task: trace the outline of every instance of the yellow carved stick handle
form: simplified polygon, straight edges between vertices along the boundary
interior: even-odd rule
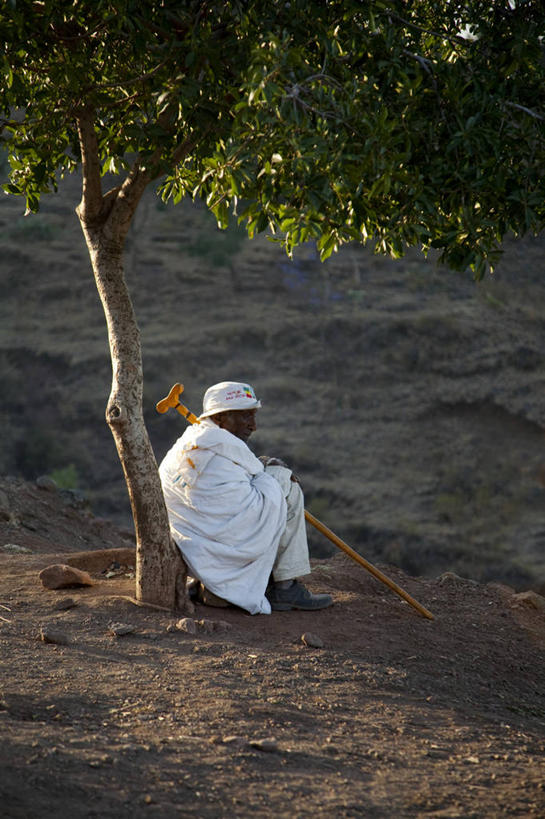
[[[156,409],[159,413],[164,414],[171,408],[175,409],[189,422],[193,424],[199,422],[198,418],[186,407],[180,403],[179,398],[184,389],[183,384],[175,383],[167,396],[156,404]]]

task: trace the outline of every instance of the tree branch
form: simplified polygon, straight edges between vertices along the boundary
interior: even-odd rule
[[[445,32],[439,32],[432,29],[428,29],[399,15],[390,9],[386,9],[385,12],[389,17],[394,19],[406,26],[419,31],[422,33],[431,35],[447,41],[452,44],[463,45],[467,46],[470,42],[464,37],[456,35],[451,35]]]
[[[324,81],[325,84],[328,84],[333,86],[342,91],[342,85],[334,78],[326,74],[322,70],[322,72],[311,75],[296,83],[301,86],[316,80]]]
[[[78,214],[84,223],[88,223],[98,218],[103,205],[103,200],[101,180],[101,172],[98,148],[98,142],[94,125],[94,111],[90,106],[78,111],[76,117],[82,160],[82,199],[78,208]]]
[[[108,193],[115,193],[110,210],[108,214],[109,232],[118,240],[123,240],[130,227],[130,223],[142,196],[147,186],[153,178],[146,169],[141,167],[140,161],[137,157],[129,173],[119,188]]]
[[[433,65],[432,61],[427,58],[425,58],[406,49],[403,49],[403,53],[413,59],[417,61],[420,65],[428,74],[432,74],[433,69]]]
[[[170,157],[169,163],[173,168],[180,163],[191,153],[198,143],[198,141],[205,139],[213,129],[213,125],[209,124],[204,130],[199,138],[193,137],[184,139],[173,151]],[[157,151],[152,157],[150,162],[148,171],[149,181],[153,181],[161,176],[164,171],[159,165],[160,155]]]
[[[538,120],[545,121],[545,116],[542,115],[520,104],[509,101],[505,101],[505,105],[519,110],[525,113]]]
[[[174,151],[172,155],[172,161],[173,165],[178,165],[193,149],[197,144],[195,139],[189,139],[189,138],[182,141],[182,142]],[[201,137],[204,138],[209,134],[213,126],[209,126]]]
[[[167,64],[167,60],[165,59],[147,73],[141,74],[125,80],[113,83],[99,83],[93,86],[93,88],[87,90],[94,90],[98,89],[101,90],[111,88],[119,88],[123,89],[129,85],[133,85],[140,82],[144,82],[152,77],[156,74]],[[128,94],[126,98],[130,98]]]

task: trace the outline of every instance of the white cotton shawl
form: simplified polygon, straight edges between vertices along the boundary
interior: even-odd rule
[[[159,470],[168,511],[172,535],[187,563],[190,575],[201,580],[210,591],[252,613],[270,613],[271,609],[265,591],[276,556],[279,540],[286,524],[286,504],[280,484],[270,475],[264,472],[263,466],[244,442],[207,418],[189,427],[164,458]]]

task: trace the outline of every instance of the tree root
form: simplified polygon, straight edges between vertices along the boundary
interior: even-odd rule
[[[102,595],[102,599],[113,599],[126,601],[143,608],[149,608],[154,610],[168,613],[174,616],[179,615],[190,615],[194,614],[195,610],[194,604],[188,599],[185,600],[185,605],[181,607],[172,608],[137,600],[136,598],[126,595]]]

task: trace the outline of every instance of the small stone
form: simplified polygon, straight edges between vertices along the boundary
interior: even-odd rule
[[[48,491],[55,492],[58,488],[57,484],[54,479],[47,475],[42,475],[44,476],[39,476],[36,480],[36,486],[41,489]]]
[[[136,632],[136,627],[130,624],[118,623],[109,623],[108,629],[114,636],[118,637],[127,635]]]
[[[48,626],[42,626],[40,630],[40,638],[43,642],[52,644],[65,645],[69,644],[69,638],[64,632]]]
[[[195,621],[191,618],[186,617],[182,618],[176,622],[176,628],[187,633],[192,634],[196,634],[197,629],[197,625]]]
[[[272,738],[266,738],[254,740],[249,743],[251,747],[261,751],[270,753],[278,751],[278,744],[275,738],[271,737]]]
[[[53,609],[59,611],[65,611],[77,606],[76,602],[73,598],[67,597],[69,598],[63,598],[59,600],[54,604]]]
[[[545,597],[533,591],[527,591],[513,595],[513,599],[519,602],[527,604],[539,611],[545,612]]]
[[[64,564],[54,564],[47,567],[40,572],[39,577],[44,587],[48,589],[57,589],[72,586],[91,586],[96,584],[88,573]]]
[[[244,743],[244,739],[242,737],[235,735],[228,735],[221,739],[222,744],[229,745],[239,745]]]
[[[324,648],[324,643],[321,637],[313,633],[306,632],[302,635],[301,639],[304,644],[309,647],[320,648]]]

